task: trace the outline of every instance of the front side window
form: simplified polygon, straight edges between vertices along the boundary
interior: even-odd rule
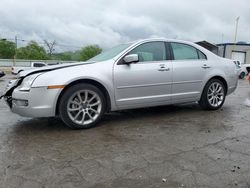
[[[172,48],[175,61],[176,60],[182,60],[195,59],[199,59],[198,53],[196,48],[193,47],[189,45],[180,43],[171,43]]]
[[[164,42],[149,42],[140,45],[128,53],[131,54],[138,54],[139,60],[139,62],[147,62],[158,61],[162,61],[166,60],[166,50]]]

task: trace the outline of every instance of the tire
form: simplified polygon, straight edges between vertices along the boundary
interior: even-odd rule
[[[241,72],[239,76],[240,79],[243,79],[245,76],[245,72]]]
[[[60,117],[65,124],[69,127],[73,129],[85,129],[94,127],[100,120],[105,112],[106,108],[106,101],[104,96],[102,92],[96,87],[94,85],[81,83],[76,85],[72,86],[65,91],[62,96],[59,103],[59,113]]]
[[[203,90],[201,98],[199,102],[200,105],[202,109],[207,110],[216,110],[221,108],[224,103],[226,96],[226,89],[224,83],[218,79],[212,79],[208,81]]]

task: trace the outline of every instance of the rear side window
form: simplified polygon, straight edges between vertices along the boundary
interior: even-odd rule
[[[187,44],[178,43],[172,42],[171,45],[173,52],[174,59],[177,60],[194,59],[207,59],[206,55],[199,50],[194,47]]]
[[[199,59],[198,50],[195,48],[189,45],[180,43],[171,43],[171,46],[173,51],[174,59],[177,60],[184,60],[195,59]]]
[[[138,54],[139,58],[139,62],[145,62],[158,61],[162,61],[166,60],[166,50],[164,42],[149,42],[140,45],[132,50],[131,50],[129,54]]]

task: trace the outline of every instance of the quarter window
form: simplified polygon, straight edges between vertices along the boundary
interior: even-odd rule
[[[199,55],[199,59],[208,59],[206,57],[201,51],[197,50]]]
[[[177,60],[195,59],[199,59],[198,53],[196,48],[193,47],[189,45],[178,43],[171,43],[171,44],[173,51],[174,59]]]
[[[142,44],[131,51],[130,52],[129,54],[138,54],[139,60],[139,62],[146,62],[157,61],[161,61],[166,60],[166,50],[164,42],[150,42]]]

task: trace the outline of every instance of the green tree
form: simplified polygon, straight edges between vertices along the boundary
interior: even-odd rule
[[[24,59],[39,60],[43,60],[48,59],[48,57],[46,51],[43,47],[38,45],[39,44],[34,41],[31,41],[27,46],[23,47],[17,49],[17,58],[20,59]]]
[[[72,60],[72,56],[73,52],[65,52],[61,53],[58,53],[52,54],[51,58],[52,60],[56,60],[71,61]]]
[[[81,55],[80,54],[81,50],[76,50],[78,51],[74,51],[71,56],[71,59],[74,61],[80,61],[81,58],[80,57]]]
[[[101,53],[102,51],[102,49],[97,45],[91,45],[87,46],[81,49],[80,54],[80,60],[85,61]]]
[[[72,54],[73,53],[68,52],[64,52],[63,54],[62,52],[60,59],[63,60],[72,60],[72,56],[71,58]]]
[[[3,59],[12,59],[14,57],[15,53],[15,43],[13,42],[8,41],[4,39],[0,39],[0,58]]]

